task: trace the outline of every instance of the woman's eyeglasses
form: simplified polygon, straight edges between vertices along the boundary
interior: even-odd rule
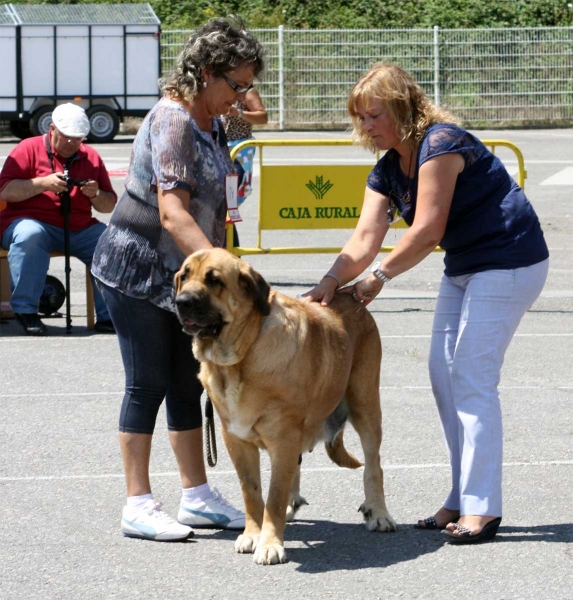
[[[246,87],[241,86],[231,79],[227,77],[223,72],[221,76],[228,84],[237,94],[241,94],[246,93],[252,89],[253,89],[254,85],[252,84]]]

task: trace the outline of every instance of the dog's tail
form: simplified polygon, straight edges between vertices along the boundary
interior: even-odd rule
[[[358,459],[346,450],[343,441],[343,434],[344,428],[348,415],[348,405],[344,399],[336,409],[326,420],[324,426],[326,452],[331,460],[340,467],[355,469],[364,465]]]

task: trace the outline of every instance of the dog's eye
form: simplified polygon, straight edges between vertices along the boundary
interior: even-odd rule
[[[206,274],[205,281],[208,286],[219,286],[224,287],[223,281],[217,276],[215,272],[211,271],[210,271]]]
[[[186,267],[182,273],[181,272],[180,278],[180,282],[183,283],[187,278],[189,272],[187,268]]]

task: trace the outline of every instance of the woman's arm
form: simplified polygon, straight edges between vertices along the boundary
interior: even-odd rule
[[[394,249],[381,262],[380,269],[387,277],[393,278],[408,270],[420,262],[433,251],[443,237],[445,230],[458,174],[463,170],[465,162],[460,154],[445,154],[429,160],[420,167],[417,198],[416,214],[412,226],[407,230]],[[387,218],[388,198],[367,188],[362,212],[357,227],[329,272],[337,278],[341,286],[360,274],[372,261],[377,254],[388,229]],[[379,278],[372,274],[353,285],[340,291],[354,294],[356,299],[367,305],[382,289],[383,283]],[[337,288],[337,281],[331,277],[324,277],[320,284],[304,295],[327,306]]]
[[[242,119],[252,124],[257,125],[267,124],[268,120],[268,115],[257,90],[254,88],[247,93],[245,103],[248,109],[243,111],[241,115]]]
[[[210,242],[196,222],[189,213],[189,207],[190,193],[180,188],[176,188],[171,190],[162,190],[158,187],[158,203],[161,222],[162,226],[168,231],[181,251],[187,256],[200,249],[208,249],[213,247]]]
[[[318,285],[303,296],[313,301],[319,301],[324,306],[328,305],[338,287],[342,286],[356,277],[370,264],[378,252],[389,227],[387,219],[388,198],[379,193],[374,191],[367,187],[365,191],[363,204],[358,224],[333,265],[329,271],[329,275],[324,277]]]
[[[408,270],[420,262],[433,251],[443,237],[446,227],[457,178],[465,165],[463,157],[459,154],[444,154],[429,160],[420,167],[417,198],[416,213],[412,226],[406,231],[393,250],[382,260],[379,268],[382,273],[391,279]],[[383,283],[379,278],[372,274],[345,291],[355,294],[356,299],[366,305],[371,302],[383,287]]]

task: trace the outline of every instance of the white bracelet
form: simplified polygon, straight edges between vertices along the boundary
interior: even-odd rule
[[[332,273],[326,273],[323,278],[325,277],[329,277],[335,280],[337,284],[337,288],[336,289],[340,288],[340,281],[338,277]]]

